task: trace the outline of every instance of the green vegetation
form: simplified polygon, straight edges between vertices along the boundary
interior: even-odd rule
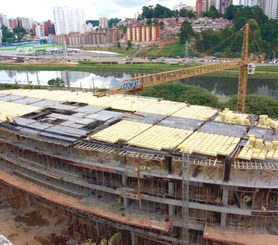
[[[246,101],[246,113],[249,113],[259,115],[265,114],[271,116],[269,117],[278,118],[278,101],[272,98],[264,96],[253,94],[252,95],[248,95]],[[224,106],[228,107],[234,110],[236,109],[236,97],[233,97],[231,100],[224,104]]]
[[[216,18],[220,18],[222,16],[219,11],[218,11],[214,5],[210,6],[210,7],[208,12],[203,12],[203,17],[209,17],[214,19]]]
[[[155,63],[131,64],[104,64],[87,61],[82,64],[74,65],[68,65],[68,66],[56,64],[34,64],[0,64],[0,69],[5,70],[11,70],[34,71],[62,71],[66,70],[75,71],[86,71],[90,72],[97,71],[109,71],[113,72],[117,71],[122,72],[150,73],[166,71],[189,67],[194,66],[194,64],[176,65],[165,64]]]
[[[196,16],[196,15],[193,11],[182,8],[180,11],[176,10],[170,10],[170,9],[159,4],[156,4],[156,6],[151,5],[142,7],[142,12],[139,16],[138,18],[139,20],[146,19],[161,18],[165,18],[178,17],[178,16],[182,17],[195,18]]]
[[[175,42],[169,43],[164,46],[160,45],[161,44],[155,45],[146,51],[140,53],[140,56],[145,57],[176,57],[178,56],[183,57],[185,53],[185,44],[180,42],[176,40]],[[198,57],[199,55],[198,53],[194,52],[193,51],[193,50],[189,48],[189,56],[192,57]]]
[[[87,20],[86,23],[87,25],[90,24],[94,27],[99,26],[99,20]]]
[[[243,37],[243,33],[239,31],[248,20],[249,22],[252,33],[251,37],[256,41],[249,42],[249,53],[255,53],[262,52],[266,53],[268,57],[273,58],[278,52],[278,20],[269,19],[264,13],[262,9],[257,6],[252,7],[246,6],[238,6],[230,5],[225,12],[223,17],[233,21],[234,27],[232,28],[225,28],[218,31],[208,30],[203,31],[202,33],[196,36],[196,49],[200,52],[205,52],[211,55],[222,57],[220,56],[233,57],[239,57],[240,55]],[[229,50],[226,49],[233,41],[233,44]]]
[[[114,18],[112,18],[108,20],[108,25],[110,28],[113,27],[119,23],[122,19]]]
[[[200,88],[184,84],[185,83],[177,82],[171,82],[173,83],[168,83],[162,84],[152,87],[145,88],[141,93],[140,91],[140,95],[145,96],[161,98],[168,100],[176,101],[181,102],[186,102],[192,104],[203,105],[215,107],[219,106],[217,97],[214,96],[210,94],[207,90]]]
[[[63,87],[65,86],[65,82],[60,78],[59,77],[55,78],[54,80],[54,78],[48,81],[48,85],[51,87]]]
[[[194,37],[194,33],[192,27],[191,22],[188,21],[184,21],[181,26],[180,31],[180,43],[184,44],[187,40],[188,42],[193,35]]]
[[[23,36],[27,33],[25,29],[21,27],[15,27],[12,31],[8,30],[9,29],[5,26],[3,25],[1,26],[2,34],[2,42],[5,43],[11,43],[18,42],[22,41]]]

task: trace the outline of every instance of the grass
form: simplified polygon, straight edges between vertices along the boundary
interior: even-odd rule
[[[34,70],[43,71],[58,71],[63,70],[92,72],[95,71],[110,71],[134,72],[138,73],[143,72],[149,72],[149,73],[166,71],[190,67],[195,65],[193,64],[177,65],[154,63],[132,64],[112,64],[110,65],[108,64],[92,63],[90,64],[89,63],[85,64],[71,65],[67,66],[58,64],[6,64],[0,64],[0,70],[21,70],[36,71]]]
[[[141,56],[158,57],[175,57],[180,56],[180,57],[184,56],[185,48],[184,49],[184,44],[182,44],[178,42],[175,43],[167,44],[166,44],[164,48],[160,47],[160,45],[155,45],[147,51],[140,53]]]

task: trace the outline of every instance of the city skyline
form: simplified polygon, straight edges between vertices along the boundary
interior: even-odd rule
[[[77,0],[49,0],[42,4],[38,4],[38,1],[32,0],[27,0],[23,1],[15,0],[1,5],[1,13],[7,15],[8,18],[25,17],[31,18],[36,21],[54,20],[53,8],[59,6],[67,6],[73,8],[84,9],[86,19],[97,19],[100,17],[117,18],[124,18],[126,17],[133,18],[135,13],[142,10],[142,6],[146,6],[159,4],[161,5],[173,9],[173,6],[180,3],[184,3],[190,6],[195,6],[196,0],[187,0],[183,1],[179,0],[144,0],[140,1],[126,0],[108,0],[104,1],[90,0],[82,0],[82,4]]]

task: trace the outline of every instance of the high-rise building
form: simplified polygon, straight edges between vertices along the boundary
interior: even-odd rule
[[[17,26],[18,26],[25,29],[26,30],[31,30],[33,26],[33,20],[28,18],[22,17],[18,17],[17,20]]]
[[[108,18],[104,17],[100,17],[99,20],[99,26],[103,28],[104,29],[108,27]]]
[[[49,20],[45,22],[44,23],[44,30],[45,36],[48,36],[50,34],[55,35],[55,31],[54,24]]]
[[[203,0],[197,0],[196,3],[196,13],[197,17],[201,17],[202,16],[202,12]]]
[[[0,45],[2,45],[2,37],[3,39],[2,33],[2,29],[0,27]]]
[[[252,6],[250,7],[257,5],[260,7],[269,18],[276,19],[278,18],[278,0],[240,0],[239,4],[246,6]]]
[[[226,9],[233,3],[233,0],[220,0],[220,13],[223,13],[221,14],[225,13]]]
[[[13,29],[18,26],[18,24],[17,19],[9,19],[9,24],[12,29]]]
[[[266,2],[265,5],[265,11],[264,11],[267,16],[272,19],[278,19],[278,0],[267,0],[269,1],[264,1]]]
[[[250,7],[254,6],[258,4],[258,0],[240,0],[239,3],[239,5],[250,6]]]
[[[196,11],[197,17],[201,17],[203,12],[209,11],[209,9],[211,6],[215,6],[216,9],[220,11],[219,12],[223,14],[228,6],[229,6],[234,2],[231,0],[196,0]]]
[[[7,27],[9,27],[9,22],[7,16],[3,14],[0,14],[0,27],[3,25]]]
[[[33,26],[33,32],[34,32],[36,37],[41,37],[45,36],[44,29],[44,25],[43,25],[39,23],[35,23]]]
[[[57,6],[53,8],[54,17],[54,21],[55,31],[56,35],[65,34],[67,34],[71,32],[83,32],[83,28],[82,27],[85,23],[85,15],[83,10],[76,8],[70,8],[66,6],[62,7]]]

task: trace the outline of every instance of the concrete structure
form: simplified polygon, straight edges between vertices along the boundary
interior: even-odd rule
[[[65,34],[67,34],[71,32],[79,32],[83,33],[84,31],[83,25],[85,24],[85,18],[84,11],[80,9],[76,8],[70,8],[66,6],[62,7],[54,7],[53,9],[54,19],[55,31],[56,35]]]
[[[135,42],[153,42],[157,41],[161,39],[161,33],[160,26],[129,26],[131,27],[127,27],[127,37],[126,35],[127,40],[129,40]]]
[[[102,30],[94,31],[83,33],[70,33],[67,35],[63,34],[54,36],[52,38],[52,42],[55,44],[61,44],[63,45],[65,41],[67,45],[74,46],[95,45],[116,44],[121,38],[122,34],[122,30],[118,28],[109,28],[105,30]]]
[[[72,235],[82,241],[89,239],[96,241],[109,238],[116,233],[121,233],[121,239],[116,244],[203,244],[277,244],[278,214],[278,133],[278,121],[269,118],[265,115],[258,117],[253,115],[241,114],[226,109],[222,111],[213,108],[138,96],[119,95],[97,98],[90,93],[53,90],[1,90],[0,98],[0,191],[12,208],[35,203],[50,209],[59,209],[60,213],[75,220],[75,225],[70,226]]]
[[[108,18],[106,17],[100,17],[99,20],[99,27],[103,28],[104,29],[108,28]]]

